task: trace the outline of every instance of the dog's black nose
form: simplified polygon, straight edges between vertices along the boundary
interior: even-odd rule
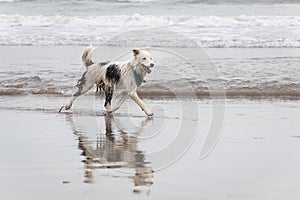
[[[152,63],[151,62],[150,67],[154,67],[154,63]]]

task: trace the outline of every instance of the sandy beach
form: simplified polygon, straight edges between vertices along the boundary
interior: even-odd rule
[[[106,117],[96,112],[80,112],[87,104],[76,104],[72,112],[59,114],[53,111],[56,103],[68,99],[59,97],[47,97],[33,96],[27,97],[13,98],[17,102],[23,102],[23,108],[12,106],[8,108],[1,108],[1,182],[1,198],[6,199],[82,199],[108,198],[139,199],[146,196],[150,199],[163,199],[167,198],[178,199],[186,198],[193,199],[278,199],[286,198],[295,199],[299,194],[297,189],[300,178],[298,171],[300,164],[298,157],[299,143],[298,123],[299,119],[299,101],[276,101],[270,102],[262,100],[245,101],[227,100],[226,105],[226,114],[222,136],[215,148],[209,156],[203,160],[198,159],[204,136],[210,124],[210,119],[212,107],[208,100],[198,101],[200,115],[199,120],[200,126],[198,136],[185,154],[165,169],[157,170],[151,160],[151,154],[169,143],[174,134],[172,127],[177,126],[182,119],[176,112],[178,103],[174,100],[145,100],[156,113],[153,119],[147,119],[133,103],[127,102],[123,109],[111,117]],[[35,109],[26,108],[26,102],[35,102],[40,105]],[[6,98],[1,97],[2,105],[14,101]],[[85,97],[82,101],[92,101],[91,97]],[[128,107],[131,112],[129,117],[125,114]],[[188,132],[191,127],[184,127]],[[162,130],[157,130],[158,125]]]

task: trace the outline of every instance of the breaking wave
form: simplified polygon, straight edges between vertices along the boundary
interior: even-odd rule
[[[15,15],[2,14],[0,17],[0,45],[86,45],[92,43],[96,45],[103,45],[112,35],[121,34],[124,30],[131,31],[147,28],[163,28],[180,33],[186,37],[191,39],[203,47],[242,47],[240,48],[259,47],[275,48],[278,47],[300,47],[300,16],[248,16],[244,15],[236,16],[187,16],[181,15],[177,16],[173,15],[166,16],[142,15],[138,14],[128,15],[77,16],[57,15]],[[184,40],[180,41],[176,38],[169,36],[167,42],[165,38],[156,37],[152,38],[147,37],[142,40],[137,39],[134,45],[141,45],[151,42],[152,46],[158,46],[187,47],[191,45]],[[125,37],[124,40],[117,40],[113,43],[105,44],[116,46],[130,45]]]

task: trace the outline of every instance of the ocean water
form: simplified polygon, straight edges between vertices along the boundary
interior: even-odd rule
[[[299,195],[298,188],[299,180],[299,138],[300,56],[300,2],[295,0],[90,0],[0,0],[0,70],[1,150],[0,175],[1,199],[50,199],[66,197],[70,199],[116,199],[120,197],[127,199],[147,198],[152,199],[269,199],[296,199]],[[95,87],[86,95],[78,99],[71,110],[58,114],[59,108],[67,102],[76,90],[75,84],[85,70],[81,62],[82,51],[90,44],[98,47],[95,52],[94,61],[98,62],[129,59],[131,55],[130,48],[150,46],[155,66],[152,73],[146,76],[146,82],[138,89],[139,94],[154,114],[154,118],[148,118],[133,101],[126,101],[114,115],[104,115],[104,96],[95,95]],[[202,147],[210,142],[216,142],[219,137],[219,142],[213,152],[204,160],[198,160]],[[214,147],[206,145],[208,150]]]
[[[87,1],[3,0],[0,3],[0,47],[1,51],[0,86],[0,95],[54,94],[61,95],[71,95],[74,90],[74,85],[84,69],[81,64],[80,57],[85,46],[92,44],[99,47],[95,56],[96,61],[114,60],[122,51],[127,52],[129,48],[148,46],[152,47],[156,65],[155,71],[146,79],[147,83],[140,89],[141,93],[150,96],[172,96],[173,92],[178,93],[190,90],[199,96],[209,96],[209,90],[223,90],[227,92],[227,97],[257,97],[270,98],[285,97],[298,98],[300,93],[299,51],[300,45],[300,4],[296,1],[258,1],[230,0],[225,1],[217,0],[213,1],[181,0],[173,1],[145,0]],[[186,54],[196,49],[204,49],[199,58],[194,57],[191,65],[179,55],[163,53],[161,49],[166,49],[176,53],[178,49],[184,49]],[[109,51],[114,51],[119,48],[118,54],[102,55]],[[206,71],[213,70],[214,74],[210,76],[205,75]],[[207,66],[200,62],[205,57]]]

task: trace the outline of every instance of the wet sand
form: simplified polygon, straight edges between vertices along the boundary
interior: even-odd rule
[[[300,149],[299,118],[300,114],[299,101],[289,101],[227,100],[226,105],[226,113],[222,136],[212,153],[205,159],[199,159],[201,144],[210,125],[212,114],[212,106],[209,100],[197,101],[199,112],[197,120],[190,116],[183,116],[180,110],[187,109],[192,102],[179,102],[175,100],[145,100],[155,113],[153,118],[147,118],[133,103],[126,103],[122,110],[111,116],[102,115],[101,102],[86,105],[86,101],[93,102],[94,97],[87,96],[75,104],[71,112],[57,114],[55,108],[68,97],[42,96],[29,96],[9,97],[1,96],[1,134],[0,195],[1,199],[102,199],[146,199],[220,199],[296,199],[299,195],[298,187],[300,179],[299,171],[300,165],[299,155]],[[188,135],[194,122],[199,123],[198,131],[188,150],[171,164],[162,169],[155,159],[164,157],[153,156],[175,141],[178,127],[183,124],[182,120],[190,122],[189,126],[183,127]]]

